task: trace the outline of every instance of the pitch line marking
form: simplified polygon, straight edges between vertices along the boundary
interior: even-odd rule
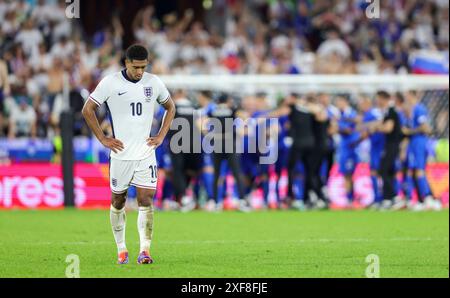
[[[198,244],[237,244],[268,243],[276,243],[280,242],[293,244],[298,243],[312,243],[341,242],[345,243],[358,242],[379,242],[383,241],[398,242],[416,242],[425,241],[429,242],[434,241],[444,241],[448,242],[449,238],[410,238],[380,238],[376,239],[362,238],[344,238],[340,239],[326,238],[309,239],[287,240],[280,240],[276,239],[266,240],[196,240],[175,240],[171,241],[161,240],[157,243],[181,245]],[[22,242],[22,244],[31,245],[94,245],[111,244],[111,241],[85,241],[63,242],[54,241],[56,242]]]

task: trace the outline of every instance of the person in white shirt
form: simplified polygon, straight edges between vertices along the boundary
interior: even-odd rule
[[[330,30],[327,34],[326,40],[321,43],[317,51],[318,56],[323,58],[331,55],[336,52],[340,57],[345,59],[350,57],[351,51],[348,45],[339,36],[338,31],[334,30]]]
[[[75,45],[73,41],[69,40],[68,36],[61,36],[58,42],[53,45],[50,51],[51,55],[58,58],[63,59],[69,59],[70,55],[73,53],[75,49]]]
[[[24,51],[27,56],[31,56],[33,53],[38,51],[39,44],[43,42],[43,38],[41,33],[38,29],[34,28],[34,23],[32,19],[29,19],[24,22],[23,28],[17,35],[15,39],[16,42],[21,44]]]
[[[157,180],[157,166],[155,154],[155,150],[163,141],[169,130],[175,114],[175,106],[166,87],[160,79],[155,75],[145,72],[148,62],[148,51],[142,45],[131,45],[126,52],[126,69],[106,76],[100,82],[83,107],[82,114],[93,133],[104,146],[111,149],[110,160],[110,185],[112,193],[112,203],[110,213],[110,218],[113,232],[118,250],[118,264],[128,264],[128,253],[125,243],[125,227],[126,223],[125,202],[128,188],[131,184],[136,187],[139,208],[138,221],[138,229],[140,237],[140,253],[138,259],[138,264],[146,264],[153,263],[150,253],[150,248],[153,229],[153,198],[156,192]],[[105,103],[111,122],[113,137],[106,137],[99,125],[95,110],[104,103]],[[155,102],[167,109],[158,135],[150,138],[150,133],[153,119]]]
[[[9,120],[9,129],[8,136],[11,140],[17,137],[29,137],[36,138],[36,122],[37,118],[36,113],[34,109],[27,101],[26,97],[21,96],[18,101],[18,106],[11,110],[11,114]]]

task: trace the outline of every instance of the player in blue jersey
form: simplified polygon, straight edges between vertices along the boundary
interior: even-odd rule
[[[349,98],[345,95],[338,95],[336,99],[336,105],[340,112],[340,118],[338,122],[338,129],[340,137],[340,141],[338,150],[339,152],[339,171],[344,177],[347,197],[349,204],[353,204],[354,194],[352,177],[358,162],[358,157],[356,151],[356,146],[360,135],[356,132],[357,112],[350,106]]]
[[[245,191],[246,195],[250,194],[253,188],[253,184],[259,172],[257,168],[258,164],[258,156],[257,152],[250,152],[250,142],[255,142],[256,138],[256,127],[252,128],[251,124],[238,128],[239,134],[242,138],[243,145],[244,151],[240,156],[241,166],[243,173],[245,177]],[[256,126],[256,119],[249,117],[248,120],[249,121],[255,120],[254,122]]]
[[[214,167],[214,199],[217,204],[219,197],[219,192],[222,164],[226,161],[233,175],[237,189],[239,198],[239,204],[238,208],[240,211],[247,212],[251,210],[251,206],[245,194],[239,153],[237,149],[238,144],[237,131],[236,126],[232,124],[240,121],[237,118],[242,119],[241,111],[235,108],[233,98],[227,94],[221,94],[217,100],[217,105],[206,115],[208,124],[216,127],[210,132],[213,137],[214,145],[212,154]]]
[[[6,97],[10,95],[10,85],[8,75],[8,71],[6,62],[0,58],[0,137],[3,133],[4,123],[3,115],[4,111],[4,101]]]
[[[436,210],[441,208],[440,201],[434,199],[426,177],[427,149],[428,136],[432,131],[427,108],[423,104],[419,102],[418,96],[416,91],[408,91],[406,94],[406,100],[410,108],[409,127],[403,129],[403,133],[410,138],[408,157],[409,174],[413,175],[416,180],[419,198],[419,202],[413,208],[413,210],[420,211],[426,209],[432,209]]]
[[[214,167],[211,153],[204,152],[202,149],[202,156],[203,164],[202,175],[201,179],[203,186],[206,191],[207,195],[207,202],[204,208],[208,211],[218,211],[222,210],[223,206],[220,201],[216,206],[216,202],[214,200],[213,188],[214,180]],[[214,108],[216,104],[212,100],[212,93],[207,90],[203,90],[199,92],[199,93],[197,98],[201,116],[205,116],[209,114]],[[205,132],[203,128],[201,123],[203,119],[199,119],[200,122],[197,123],[203,132]],[[202,135],[202,142],[203,140],[203,133]]]
[[[286,198],[281,195],[280,182],[283,171],[287,170],[288,164],[289,151],[292,145],[293,140],[289,135],[289,115],[285,115],[278,118],[278,158],[275,164],[275,171],[277,176],[276,191],[277,203],[279,204],[286,201]],[[280,107],[287,107],[296,101],[296,94],[290,94],[280,105]]]
[[[383,115],[380,109],[374,107],[371,99],[367,97],[363,97],[359,102],[359,108],[362,113],[362,138],[368,137],[370,142],[370,173],[374,196],[374,200],[370,207],[375,208],[379,208],[383,198],[381,188],[379,172],[381,159],[384,147],[385,140],[383,134],[378,132],[373,132],[372,127],[383,120]]]
[[[263,208],[268,208],[269,188],[269,166],[265,164],[260,164],[260,158],[268,153],[271,147],[259,148],[259,138],[262,137],[270,136],[270,131],[265,129],[270,121],[267,120],[268,110],[266,95],[262,92],[253,97],[249,96],[244,98],[242,103],[243,113],[247,119],[246,118],[247,124],[242,127],[238,128],[239,135],[242,139],[244,151],[240,158],[242,170],[245,177],[245,192],[247,196],[255,189],[262,189],[264,201]]]
[[[339,109],[335,106],[331,104],[331,99],[329,94],[323,93],[318,93],[318,99],[319,103],[326,107],[327,114],[328,120],[328,146],[324,162],[322,175],[322,182],[324,186],[323,192],[326,196],[328,194],[328,190],[327,186],[330,176],[332,168],[334,164],[335,155],[336,151],[336,144],[335,137],[338,132],[338,121],[340,117],[340,113]]]
[[[255,102],[256,106],[256,110],[251,116],[252,118],[257,120],[255,134],[256,138],[255,140],[257,145],[256,160],[252,160],[255,166],[255,176],[257,184],[254,184],[256,189],[261,188],[263,192],[263,200],[264,198],[263,208],[267,208],[269,203],[268,201],[269,197],[269,165],[260,163],[260,158],[267,155],[271,149],[269,144],[265,144],[264,148],[260,148],[260,138],[263,137],[267,139],[270,135],[270,122],[267,118],[269,110],[266,94],[262,92],[256,94]]]
[[[155,150],[156,156],[157,161],[159,166],[158,173],[158,177],[163,181],[162,188],[161,197],[158,198],[160,201],[159,207],[164,210],[175,210],[179,209],[179,205],[173,198],[172,171],[172,165],[170,155],[170,141],[168,138],[163,141],[165,142]],[[163,120],[165,111],[162,107],[155,114],[154,120],[152,128],[152,133],[157,130],[160,126]]]
[[[408,171],[408,150],[409,138],[403,134],[403,139],[400,145],[400,155],[398,160],[396,164],[397,176],[397,186],[396,184],[397,191],[397,195],[394,201],[393,210],[398,210],[403,209],[410,206],[414,181],[412,175]],[[395,96],[395,100],[396,110],[399,116],[402,129],[407,128],[408,124],[408,118],[406,114],[406,104],[404,96],[401,92],[397,92]]]

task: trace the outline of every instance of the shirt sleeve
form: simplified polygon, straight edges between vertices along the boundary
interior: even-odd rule
[[[343,116],[338,123],[339,130],[345,130],[349,129],[353,130],[355,127],[354,121],[356,117],[356,113],[354,112],[352,112],[347,115],[343,115]]]
[[[420,110],[419,108],[416,116],[417,122],[420,126],[421,125],[428,122],[428,118],[427,111],[425,108],[421,108]]]
[[[204,116],[205,115],[208,117],[213,117],[213,112],[215,111],[216,107],[215,105],[210,105],[206,108],[205,112]]]
[[[349,122],[342,120],[341,119],[338,123],[338,127],[339,131],[344,131],[342,130],[350,129],[351,127]]]
[[[9,117],[9,121],[13,122],[17,120],[18,114],[19,112],[17,107],[13,106],[10,113]]]
[[[204,112],[204,114],[208,116],[209,117],[210,117],[212,112],[215,108],[215,105],[213,104],[209,104],[206,108]]]
[[[104,77],[99,83],[93,92],[90,94],[89,99],[96,103],[100,107],[104,102],[108,100],[110,96],[110,91],[111,87],[109,83],[108,84],[109,78],[110,77]]]
[[[157,102],[162,105],[166,103],[169,99],[170,98],[170,94],[164,83],[163,83],[159,77],[156,77],[157,82],[159,91],[157,99]]]
[[[386,117],[385,121],[391,120],[395,121],[395,111],[393,109],[389,109],[389,111]]]
[[[383,115],[381,111],[377,109],[372,111],[373,116],[373,120],[381,120],[383,119]]]

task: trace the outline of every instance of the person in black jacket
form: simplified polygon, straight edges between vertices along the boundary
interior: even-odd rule
[[[383,200],[381,208],[386,209],[390,208],[396,195],[395,186],[395,179],[396,169],[395,164],[400,152],[400,144],[402,140],[402,129],[399,115],[391,98],[390,94],[385,91],[379,91],[376,95],[378,106],[384,113],[384,119],[375,127],[375,131],[385,134],[385,145],[380,165],[380,173],[383,183]]]
[[[172,181],[176,201],[181,204],[181,211],[190,211],[196,207],[196,202],[189,199],[186,195],[186,191],[192,179],[198,178],[200,176],[202,168],[202,154],[195,152],[194,148],[196,140],[195,135],[200,136],[200,132],[194,122],[195,111],[195,107],[193,104],[187,97],[183,90],[177,90],[174,94],[174,101],[176,109],[175,120],[168,134],[170,140],[176,134],[183,133],[183,127],[175,124],[178,120],[182,119],[189,123],[189,140],[190,140],[187,152],[182,151],[181,153],[170,150],[171,161],[173,169]],[[177,146],[184,146],[179,141]]]
[[[212,153],[214,169],[214,199],[217,205],[218,199],[219,180],[221,172],[221,166],[223,161],[227,161],[235,180],[239,197],[239,211],[247,212],[251,210],[250,202],[245,197],[242,173],[240,165],[240,159],[237,150],[237,133],[234,126],[230,127],[227,126],[227,122],[233,121],[238,118],[239,112],[234,106],[232,99],[229,95],[224,93],[219,96],[217,104],[208,111],[206,115],[209,119],[210,122],[218,121],[221,125],[220,129],[215,129],[211,132],[214,134],[214,149]]]
[[[269,114],[269,117],[279,117],[288,115],[290,124],[289,130],[289,134],[293,141],[292,146],[290,150],[288,162],[288,195],[291,200],[295,198],[292,204],[293,208],[302,210],[305,207],[312,207],[312,203],[310,200],[310,192],[314,193],[323,202],[327,202],[322,192],[319,173],[317,164],[322,161],[324,148],[319,155],[316,152],[316,143],[315,124],[316,120],[321,122],[326,120],[326,110],[314,103],[314,98],[308,96],[304,97],[299,96],[295,103],[280,108]],[[304,170],[304,195],[303,199],[294,195],[293,186],[298,162],[302,163]]]

